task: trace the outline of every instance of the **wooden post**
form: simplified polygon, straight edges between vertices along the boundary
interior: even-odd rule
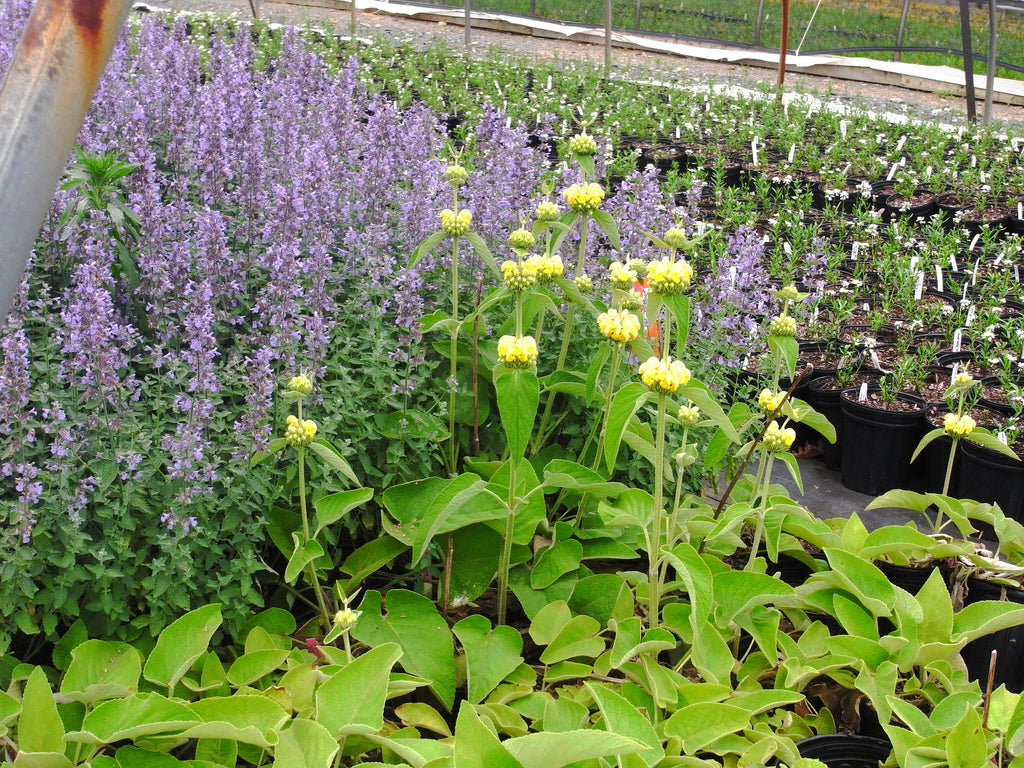
[[[968,121],[974,123],[977,119],[975,98],[973,57],[970,27],[970,17],[969,0],[959,0],[964,69],[965,75],[965,92],[967,115]]]
[[[357,31],[357,4],[356,0],[350,0],[350,35],[354,43]]]
[[[612,63],[612,24],[613,0],[605,0],[605,55],[604,62],[606,75],[610,74]]]
[[[983,124],[988,125],[991,119],[991,113],[992,107],[997,55],[997,19],[996,0],[989,0],[989,42],[986,81],[986,90],[983,117]]]
[[[468,59],[471,55],[472,28],[471,21],[471,0],[465,0],[464,29],[464,39],[465,55]]]
[[[635,4],[634,25],[634,29],[640,30],[641,10],[642,0],[636,0]]]
[[[900,48],[903,44],[906,22],[909,14],[910,4],[910,0],[904,0],[902,11],[898,26],[895,45]],[[896,51],[893,58],[897,62],[901,60],[901,51]]]
[[[758,4],[757,15],[755,20],[753,44],[758,46],[761,45],[761,28],[763,20],[765,0],[758,0]]]
[[[777,86],[778,84],[777,103],[781,103],[785,78],[786,58],[788,46],[789,16],[790,4],[790,0],[782,0],[782,26],[780,40],[780,49]],[[962,0],[963,3],[968,0]]]

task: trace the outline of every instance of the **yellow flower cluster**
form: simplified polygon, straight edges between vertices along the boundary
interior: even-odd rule
[[[528,261],[522,264],[510,260],[504,261],[501,267],[504,283],[510,290],[516,292],[525,290],[531,287],[537,280],[537,273],[534,266]]]
[[[572,209],[581,212],[592,213],[598,210],[605,194],[603,187],[599,184],[592,182],[584,185],[574,184],[565,190],[563,195]]]
[[[288,445],[293,447],[297,447],[309,445],[312,441],[317,431],[317,426],[315,422],[311,420],[305,420],[301,421],[294,415],[289,415],[286,420],[287,427],[286,428],[285,439]]]
[[[535,213],[535,218],[539,221],[548,222],[557,220],[561,214],[561,209],[555,203],[545,200],[538,203]]]
[[[616,342],[623,343],[636,339],[640,335],[641,325],[639,318],[628,310],[611,309],[598,316],[597,321],[602,334]]]
[[[346,606],[345,608],[335,613],[333,622],[342,632],[347,631],[354,627],[360,618],[362,612],[354,610]]]
[[[585,132],[572,137],[569,141],[568,146],[569,152],[573,155],[583,155],[587,156],[596,154],[598,148],[596,142],[593,137]]]
[[[774,453],[782,453],[788,451],[795,440],[796,434],[794,428],[782,428],[774,419],[768,426],[763,438],[762,443],[763,447],[768,451]]]
[[[666,230],[663,240],[668,246],[674,248],[682,248],[686,246],[688,242],[684,229],[673,227]]]
[[[971,433],[976,426],[976,422],[969,416],[965,415],[958,415],[955,413],[947,413],[944,418],[944,429],[947,434],[953,437],[965,437]]]
[[[781,289],[780,293],[783,300],[793,302],[799,301],[801,297],[801,294],[794,284],[788,284]]]
[[[651,290],[660,294],[680,294],[688,288],[693,274],[693,267],[686,260],[674,260],[666,258],[661,260],[650,262],[647,266],[647,274]]]
[[[538,351],[535,339],[531,336],[518,337],[510,335],[504,335],[499,340],[497,350],[499,360],[506,366],[512,368],[525,368],[535,365],[538,355]]]
[[[678,421],[684,426],[689,427],[695,426],[699,421],[701,417],[700,411],[698,407],[692,404],[680,407],[677,416]]]
[[[508,240],[509,244],[513,249],[520,250],[527,250],[533,247],[536,243],[536,239],[530,230],[523,228],[519,228],[511,233]]]
[[[564,267],[561,257],[557,255],[536,255],[530,257],[524,262],[524,266],[529,266],[534,272],[538,280],[549,280],[563,275]]]
[[[761,392],[758,398],[758,406],[764,413],[769,414],[774,413],[782,403],[786,393],[780,391],[776,391],[769,388],[764,388]]]
[[[287,387],[290,392],[305,396],[311,394],[313,387],[312,381],[308,375],[302,374],[291,378],[288,383]]]
[[[609,268],[609,277],[614,287],[625,290],[630,288],[636,283],[638,276],[637,271],[628,265],[618,261],[614,261]]]
[[[682,361],[670,358],[663,360],[656,356],[653,356],[639,366],[639,373],[644,384],[652,391],[663,394],[671,394],[676,392],[681,386],[685,386],[691,380],[691,373]]]
[[[444,180],[453,187],[460,187],[465,183],[468,177],[468,172],[462,165],[452,165],[447,168],[444,174]]]
[[[795,319],[788,315],[780,315],[772,320],[769,325],[769,333],[778,336],[794,336],[797,329],[797,324]]]
[[[443,209],[440,214],[442,229],[447,235],[456,236],[460,236],[465,234],[469,231],[472,219],[472,215],[470,211],[466,209],[462,209],[457,212],[455,212],[450,209]]]
[[[574,279],[574,283],[579,291],[582,293],[588,293],[593,290],[594,285],[592,279],[584,274],[578,276]]]

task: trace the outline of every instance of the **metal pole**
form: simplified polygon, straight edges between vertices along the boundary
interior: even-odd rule
[[[22,278],[28,258],[78,132],[120,30],[131,7],[131,0],[37,0],[0,87],[0,266],[0,323],[5,319]]]
[[[536,0],[530,0],[530,9],[529,11],[530,15],[536,15]]]
[[[605,0],[605,40],[604,61],[606,74],[610,73],[612,62],[612,10],[613,0]]]
[[[764,8],[765,0],[758,0],[758,6],[754,29],[754,36],[753,45],[761,45],[761,30],[764,12]]]
[[[636,0],[635,4],[634,25],[634,29],[640,30],[641,18],[641,12],[642,0]]]
[[[782,0],[782,25],[780,43],[780,48],[777,85],[778,84],[777,102],[781,103],[785,76],[786,60],[788,45],[789,16],[790,4],[790,0]]]
[[[468,59],[471,55],[472,26],[471,21],[471,0],[465,0],[464,29],[464,37],[465,55]]]
[[[974,82],[974,73],[970,21],[969,0],[959,0],[965,83],[965,92],[967,115],[968,121],[973,123],[977,121]]]
[[[358,24],[357,21],[357,4],[356,0],[350,0],[350,37],[354,40],[356,36]]]
[[[910,0],[904,0],[902,11],[898,26],[895,45],[900,48],[903,45],[906,23],[909,13],[910,7]],[[901,52],[897,50],[894,54],[894,61],[901,61]]]
[[[986,81],[986,90],[983,117],[983,124],[988,125],[991,119],[997,51],[997,19],[996,0],[989,0],[989,42]]]

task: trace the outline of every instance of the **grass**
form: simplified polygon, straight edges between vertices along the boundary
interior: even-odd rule
[[[617,27],[776,48],[781,34],[781,0],[765,0],[760,30],[757,30],[758,0],[613,0],[613,23]],[[805,51],[894,46],[902,7],[900,0],[844,0],[839,3],[792,0],[789,47]],[[961,39],[958,7],[913,1],[905,29],[903,46],[961,50]],[[604,4],[595,0],[471,0],[474,10],[534,15],[548,19],[593,25],[604,25]],[[1024,13],[1005,10],[997,12],[998,45],[997,60],[1024,67]],[[987,10],[971,6],[972,45],[975,54],[987,55],[989,22]],[[932,65],[941,64],[962,68],[962,59],[956,55],[926,52],[903,53],[902,61]],[[893,60],[893,52],[869,51],[853,54],[884,60]],[[998,67],[996,75],[1024,80],[1024,74]],[[434,5],[460,5],[456,0],[424,0]],[[976,62],[975,71],[985,72],[985,62]]]

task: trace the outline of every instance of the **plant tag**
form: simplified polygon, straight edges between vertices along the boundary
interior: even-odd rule
[[[915,254],[915,255],[911,256],[909,264],[911,271],[916,271],[919,260],[919,256]]]
[[[976,285],[977,281],[978,274],[980,266],[980,258],[978,258],[975,263],[972,273],[971,286]],[[965,297],[966,295],[966,288],[965,290]]]
[[[935,264],[936,282],[936,287],[939,292],[944,292],[944,286],[943,271],[941,265]]]
[[[972,238],[968,250],[973,251],[981,236],[980,232]]]
[[[754,137],[751,142],[751,149],[753,166],[758,168],[758,146],[757,137]]]
[[[962,329],[958,328],[953,332],[952,347],[952,351],[955,353],[960,352],[962,347],[962,338],[963,336]]]
[[[870,302],[865,301],[863,305],[863,309],[866,313],[871,311],[871,306]]]
[[[950,268],[953,273],[958,272],[958,266],[955,254],[951,253],[949,258]]]
[[[862,382],[860,386],[859,396],[858,399],[863,402],[867,400],[868,386],[867,382]]]
[[[839,123],[839,127],[841,136],[844,140],[847,136],[848,128],[851,123],[851,121],[843,119]]]
[[[997,433],[997,439],[1005,445],[1008,445],[1008,439],[1006,434],[1003,430]]]
[[[896,170],[899,165],[899,162],[894,162],[890,168],[888,172],[886,177],[886,181],[892,181],[895,175]]]
[[[1018,282],[1022,281],[1020,279],[1019,265],[1015,264],[1014,267],[1015,280]]]
[[[857,241],[853,241],[851,248],[851,260],[856,261],[858,258],[859,253],[864,243]]]
[[[734,288],[735,286],[737,275],[737,266],[731,266],[729,270],[729,274],[730,288]]]
[[[971,167],[976,169],[977,165],[977,157],[974,153],[971,156]]]
[[[971,327],[975,319],[976,315],[976,307],[972,304],[969,308],[965,320],[965,327]]]
[[[925,178],[929,180],[933,172],[933,169],[931,165],[930,165],[926,167],[925,172]]]
[[[1024,201],[1019,200],[1017,204],[1017,219],[1024,219]]]
[[[951,374],[950,387],[954,384],[959,374],[960,363],[955,361],[951,369]]]
[[[915,287],[914,296],[915,301],[920,301],[922,297],[923,293],[924,281],[924,272],[922,271],[917,273],[917,279]]]
[[[786,255],[792,255],[792,247],[790,241],[783,241],[783,250]]]
[[[900,137],[895,148],[895,152],[901,152],[907,140],[908,136],[907,134],[900,135]]]
[[[794,160],[795,154],[795,143],[791,145],[790,150],[788,154],[788,163],[792,164]]]
[[[681,133],[680,126],[676,124],[675,131],[675,137],[677,140],[681,138]]]

